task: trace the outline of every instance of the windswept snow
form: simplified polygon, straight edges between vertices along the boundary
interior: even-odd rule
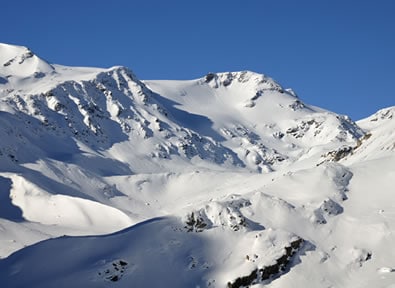
[[[201,78],[187,81],[167,80],[140,80],[126,67],[96,68],[69,67],[50,64],[25,47],[0,44],[0,256],[0,287],[11,287],[151,287],[391,287],[395,281],[395,248],[395,214],[393,180],[395,176],[395,107],[386,108],[367,118],[354,123],[349,117],[306,104],[290,89],[286,89],[269,77],[249,71],[217,73],[209,73]]]

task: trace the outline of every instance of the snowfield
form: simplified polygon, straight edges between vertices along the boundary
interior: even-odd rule
[[[163,80],[140,80],[126,67],[113,67],[108,69],[71,67],[49,64],[25,47],[0,43],[0,287],[273,287],[393,287],[395,280],[395,189],[395,107],[388,107],[367,118],[354,122],[351,118],[306,104],[290,89],[286,89],[269,77],[249,71],[217,73],[209,73],[201,78],[187,81]]]

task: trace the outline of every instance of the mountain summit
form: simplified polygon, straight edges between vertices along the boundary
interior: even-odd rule
[[[70,67],[47,63],[25,47],[0,44],[0,177],[2,189],[0,195],[0,287],[69,287],[71,283],[77,287],[106,287],[111,283],[120,287],[264,287],[389,287],[395,280],[395,252],[390,247],[395,235],[392,183],[394,174],[395,128],[394,107],[386,108],[365,119],[355,122],[348,117],[304,103],[291,89],[286,89],[269,77],[249,71],[213,73],[191,80],[140,80],[126,67],[96,68]]]
[[[7,77],[31,77],[38,78],[43,77],[46,73],[50,73],[54,71],[54,67],[53,67],[45,61],[36,56],[31,50],[25,47],[11,45],[0,43],[0,54],[1,74]]]

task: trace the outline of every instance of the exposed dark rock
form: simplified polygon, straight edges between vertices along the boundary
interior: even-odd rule
[[[232,288],[245,287],[250,285],[256,283],[256,282],[258,278],[258,269],[253,270],[250,275],[242,277],[237,278],[234,283],[229,282],[227,285],[228,288]]]
[[[303,239],[299,238],[296,240],[291,242],[290,245],[284,248],[284,254],[279,258],[275,260],[275,264],[258,269],[253,270],[250,275],[237,278],[234,282],[228,282],[227,287],[230,288],[249,287],[249,286],[269,279],[275,276],[286,269],[286,267],[289,263],[294,255],[301,247],[304,241]]]
[[[194,212],[193,212],[189,215],[188,216],[188,220],[187,218],[185,229],[187,229],[187,232],[201,232],[205,229],[207,225],[201,215],[196,215],[196,217]]]
[[[300,110],[305,108],[305,105],[298,99],[296,100],[291,104],[288,106],[294,111]]]
[[[349,155],[351,155],[362,145],[364,141],[368,140],[371,137],[372,133],[368,133],[358,139],[357,140],[357,144],[354,146],[343,146],[339,148],[336,150],[331,151],[324,155],[329,161],[333,161],[337,162],[346,157]]]
[[[205,82],[208,83],[215,78],[216,74],[212,73],[208,73],[205,78]]]
[[[323,202],[319,209],[321,209],[322,212],[328,215],[337,215],[343,212],[343,208],[336,202],[331,199],[328,199]]]
[[[123,260],[119,260],[115,261],[111,262],[113,263],[108,263],[108,264],[104,270],[98,272],[98,275],[103,277],[103,280],[114,282],[120,281],[124,275],[125,271],[128,267],[128,262],[127,262]]]
[[[2,65],[5,67],[10,66],[15,60],[15,58],[13,58],[11,59]]]
[[[230,72],[227,76],[227,77],[223,82],[223,86],[225,87],[229,86],[232,82],[233,81],[233,77],[231,73]]]
[[[349,146],[343,146],[336,150],[328,152],[326,156],[329,158],[330,158],[330,160],[338,162],[340,160],[353,153],[353,147]]]
[[[19,62],[18,63],[18,64],[22,64],[25,60],[33,57],[34,55],[29,49],[27,52],[22,55]]]
[[[314,136],[318,135],[321,131],[322,127],[321,128],[322,123],[315,120],[315,119],[305,121],[301,121],[297,126],[287,129],[286,133],[291,135],[296,138],[302,138],[309,130],[313,129],[314,133]]]
[[[34,72],[34,78],[38,79],[41,78],[45,77],[45,73],[41,72]]]
[[[113,275],[115,276],[112,276],[109,280],[113,282],[115,282],[119,280],[119,277],[117,275]]]
[[[258,99],[258,98],[262,96],[264,91],[262,90],[257,91],[256,93],[250,100],[254,101]]]

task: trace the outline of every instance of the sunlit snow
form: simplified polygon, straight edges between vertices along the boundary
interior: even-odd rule
[[[350,118],[305,103],[290,89],[286,89],[269,77],[249,71],[214,73],[189,81],[163,80],[140,80],[126,67],[113,67],[108,69],[69,67],[49,64],[25,47],[0,44],[0,287],[273,287],[393,287],[395,280],[395,209],[394,198],[395,160],[395,107],[386,108],[367,118],[354,122]]]

